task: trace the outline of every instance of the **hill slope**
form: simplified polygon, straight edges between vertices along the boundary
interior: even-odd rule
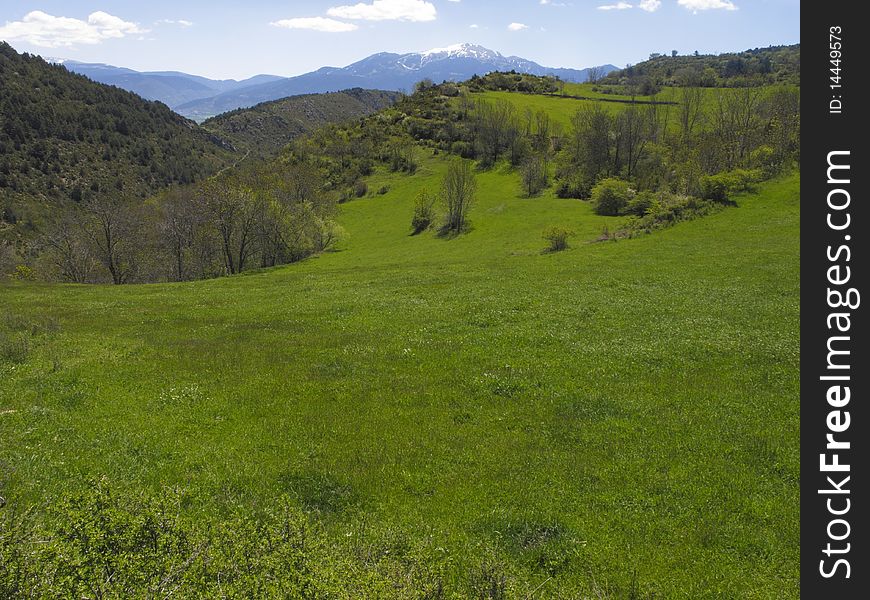
[[[300,95],[261,104],[245,109],[239,109],[207,120],[201,126],[232,142],[237,148],[250,149],[254,154],[266,155],[273,154],[297,136],[311,131],[327,123],[338,123],[351,120],[374,113],[390,106],[400,97],[399,93],[356,88],[334,93]]]
[[[411,91],[416,83],[424,79],[440,82],[445,80],[460,81],[495,71],[513,71],[538,75],[556,75],[567,81],[583,82],[587,79],[589,70],[551,68],[514,56],[506,57],[497,52],[471,44],[460,44],[444,48],[437,48],[425,52],[404,54],[384,53],[376,54],[343,68],[325,67],[314,72],[290,78],[222,93],[212,98],[193,101],[176,107],[179,113],[197,119],[202,119],[238,108],[252,106],[262,102],[299,94],[328,92],[357,87],[373,89]],[[607,73],[617,68],[610,64],[599,68],[602,73]]]
[[[144,197],[168,185],[200,180],[230,162],[234,154],[226,143],[159,103],[146,101],[130,92],[96,83],[34,56],[20,55],[6,43],[0,43],[0,201],[12,214],[6,213],[6,221],[26,221],[38,213],[37,206],[69,201],[80,202],[94,195],[123,193],[127,195]]]

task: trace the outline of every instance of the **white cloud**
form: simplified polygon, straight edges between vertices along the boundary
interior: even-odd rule
[[[526,29],[528,29],[528,25],[521,23],[513,22],[508,25],[507,29],[511,31],[520,31]]]
[[[418,22],[431,21],[436,19],[437,13],[435,6],[431,3],[423,0],[373,0],[370,4],[360,3],[353,5],[332,7],[327,10],[327,16],[358,20],[369,20],[373,21],[394,20]]]
[[[281,20],[269,23],[273,26],[290,29],[301,29],[333,33],[354,31],[358,29],[357,25],[350,23],[346,23],[332,19],[321,17],[310,17],[308,18],[294,18]]]
[[[479,25],[477,24],[471,24],[469,27],[472,29],[478,29],[479,27]]]
[[[194,25],[194,23],[190,21],[182,19],[177,20],[167,19],[162,19],[154,23],[157,24],[173,24],[178,25],[185,28]]]
[[[655,12],[660,8],[662,4],[660,0],[641,0],[638,6],[641,9],[648,12]]]
[[[624,10],[633,8],[633,5],[629,4],[630,3],[620,1],[614,4],[597,6],[597,9],[606,11],[613,10]]]
[[[19,40],[38,46],[53,48],[83,44],[98,44],[108,39],[122,38],[127,35],[147,33],[137,25],[102,11],[97,11],[90,14],[86,21],[74,18],[54,16],[38,10],[29,12],[19,21],[8,22],[0,28],[0,38],[8,41]]]
[[[731,11],[737,10],[737,6],[729,0],[678,0],[678,4],[689,10],[694,12],[706,10],[719,9],[723,9]]]

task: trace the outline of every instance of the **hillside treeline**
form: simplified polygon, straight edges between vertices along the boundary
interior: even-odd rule
[[[654,53],[649,60],[610,73],[600,81],[604,84],[638,85],[643,84],[654,87],[671,86],[712,87],[737,87],[783,85],[800,85],[800,44],[788,46],[776,46],[752,49],[737,53],[728,53],[716,55],[680,55],[675,53],[663,54]]]
[[[225,172],[198,185],[173,188],[146,202],[122,195],[94,198],[55,217],[40,240],[39,257],[35,264],[39,276],[76,283],[109,282],[117,284],[156,281],[177,281],[208,278],[295,261],[328,248],[336,239],[340,230],[333,220],[336,204],[331,195],[322,192],[318,170],[309,164],[301,162],[267,170],[258,165]]]
[[[476,161],[485,169],[503,159],[518,169],[529,196],[554,182],[558,196],[588,199],[597,182],[614,177],[626,180],[637,190],[666,191],[701,197],[705,178],[739,169],[754,170],[756,178],[767,177],[793,164],[800,156],[800,105],[798,88],[779,87],[708,90],[687,87],[676,90],[676,103],[631,103],[615,105],[592,102],[586,103],[573,115],[567,128],[542,111],[518,111],[511,102],[464,93],[453,101],[454,86],[448,84],[422,89],[379,117],[392,120],[417,141]]]

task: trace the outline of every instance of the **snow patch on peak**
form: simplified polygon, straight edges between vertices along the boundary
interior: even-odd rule
[[[481,46],[468,43],[460,43],[441,48],[435,48],[419,53],[424,59],[445,54],[450,58],[457,57],[468,57],[482,59],[489,59],[497,57],[502,57],[500,53],[493,51]]]

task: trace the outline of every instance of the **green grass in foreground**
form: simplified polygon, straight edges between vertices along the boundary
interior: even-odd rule
[[[414,178],[377,175],[369,188],[390,184],[390,193],[345,204],[341,222],[350,234],[338,251],[293,266],[213,281],[121,287],[23,284],[0,286],[3,321],[0,325],[0,491],[8,506],[49,505],[101,475],[116,489],[160,494],[166,485],[187,489],[185,513],[193,523],[212,523],[243,512],[259,514],[284,495],[311,517],[351,564],[368,564],[355,549],[361,538],[403,540],[384,547],[403,565],[424,545],[428,562],[436,563],[448,598],[477,594],[475,574],[495,563],[505,575],[508,597],[559,597],[798,598],[799,416],[799,179],[795,175],[760,186],[759,193],[738,198],[739,207],[630,241],[588,244],[611,219],[594,216],[586,203],[550,196],[522,200],[516,175],[495,171],[481,175],[472,232],[453,240],[408,235],[414,195],[421,184],[435,187],[444,164],[431,159]],[[578,232],[568,251],[542,255],[541,231],[561,223]],[[350,571],[338,574],[346,589],[365,589],[362,566],[353,588]],[[408,597],[398,583],[369,597]]]

